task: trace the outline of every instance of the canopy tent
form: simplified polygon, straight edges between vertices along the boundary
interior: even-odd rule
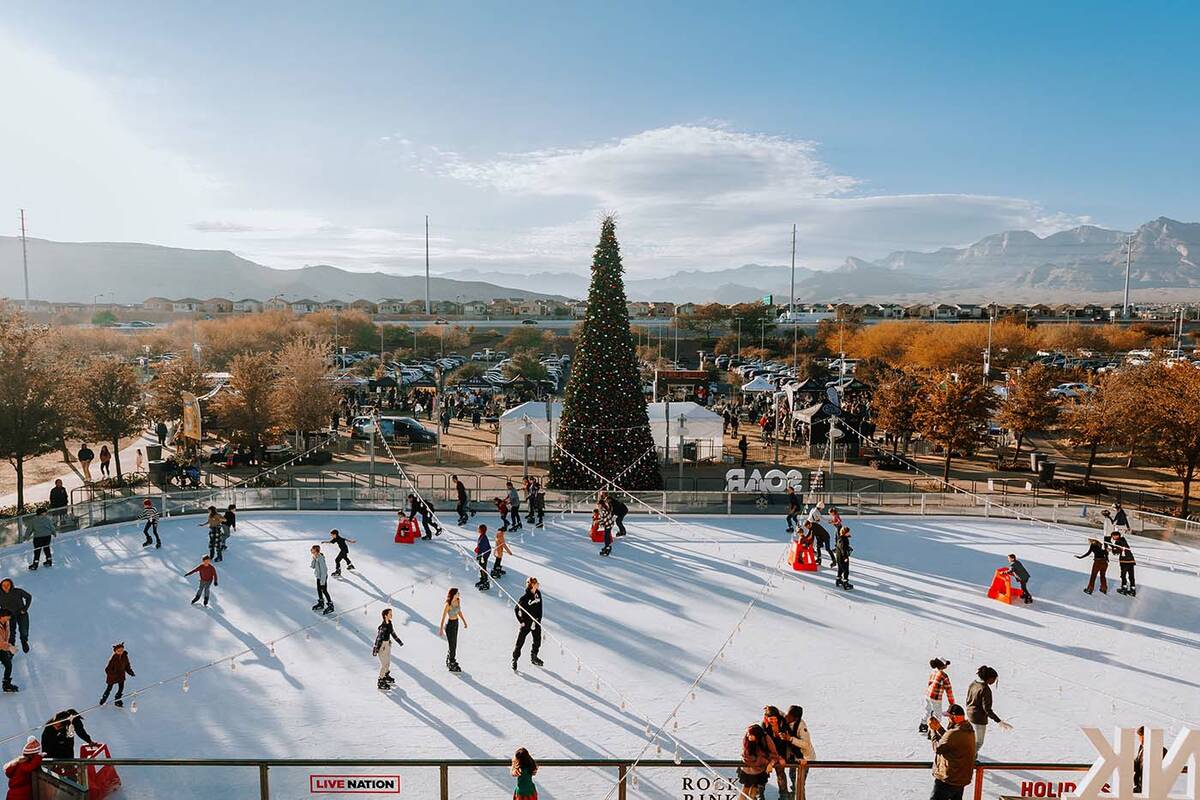
[[[525,436],[529,435],[528,450],[528,461],[533,462],[545,462],[549,460],[551,437],[556,430],[562,411],[562,402],[544,402],[530,401],[515,406],[499,416],[499,426],[495,456],[496,463],[521,463],[526,456],[525,447]],[[526,416],[530,423],[526,430]]]
[[[741,387],[741,392],[746,393],[774,392],[777,388],[773,382],[760,375],[756,377]]]
[[[672,459],[679,457],[680,417],[683,416],[683,436],[686,454],[691,458],[690,452],[695,445],[695,458],[701,460],[720,460],[723,453],[723,421],[721,416],[693,402],[648,403],[648,414],[655,443],[660,454],[664,454],[669,446]],[[526,457],[525,436],[529,435],[528,458],[531,463],[549,461],[551,440],[549,436],[557,433],[563,405],[559,400],[551,403],[532,401],[513,407],[500,416],[495,457],[498,463],[519,463]],[[524,429],[526,415],[531,423],[529,430]]]

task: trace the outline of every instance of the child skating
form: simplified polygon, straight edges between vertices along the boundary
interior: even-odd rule
[[[494,544],[492,550],[493,557],[492,568],[490,574],[492,578],[499,579],[507,572],[502,567],[502,560],[505,554],[512,555],[511,549],[507,544],[505,531],[502,529],[497,531]]]
[[[113,652],[105,667],[106,687],[104,692],[99,701],[99,705],[103,705],[107,702],[114,685],[117,689],[114,700],[114,706],[123,707],[123,695],[126,676],[134,677],[136,673],[132,670],[129,657],[123,642],[117,642],[112,647]]]
[[[198,566],[185,573],[185,577],[195,574],[199,575],[199,585],[196,593],[191,602],[193,605],[203,597],[203,606],[208,607],[210,598],[210,589],[218,585],[218,574],[216,569],[212,564],[212,559],[208,556],[204,556]]]
[[[353,539],[348,539],[342,536],[337,529],[332,529],[330,536],[329,543],[335,544],[338,548],[338,554],[335,559],[335,571],[331,574],[335,577],[341,577],[341,564],[344,561],[348,570],[352,571],[356,570],[349,557],[349,551],[348,544],[353,544],[358,543]]]

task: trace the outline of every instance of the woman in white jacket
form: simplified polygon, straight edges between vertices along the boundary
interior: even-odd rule
[[[807,725],[803,718],[803,708],[792,704],[784,716],[785,731],[789,742],[789,751],[785,757],[790,762],[798,761],[802,764],[815,759],[815,751]],[[793,788],[798,782],[805,783],[807,776],[807,770],[804,771],[803,777],[797,774],[798,769],[792,768],[792,782]]]

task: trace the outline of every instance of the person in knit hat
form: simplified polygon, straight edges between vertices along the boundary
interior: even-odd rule
[[[4,773],[9,783],[7,795],[7,800],[33,800],[32,775],[40,769],[43,760],[43,756],[40,744],[36,738],[31,736],[24,747],[21,755],[4,765]]]
[[[143,509],[139,518],[145,520],[143,531],[145,539],[142,546],[145,547],[155,544],[156,549],[161,548],[161,539],[159,538],[158,525],[159,514],[151,499],[148,498],[143,501]],[[153,533],[153,539],[151,539],[151,530]]]
[[[945,671],[950,665],[950,661],[942,657],[932,658],[929,663],[931,670],[927,683],[927,688],[924,699],[923,711],[918,730],[921,735],[928,736],[929,731],[928,720],[942,715],[942,700],[944,696],[949,704],[956,704],[950,677]]]

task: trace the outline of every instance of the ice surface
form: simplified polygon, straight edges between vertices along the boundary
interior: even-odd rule
[[[435,541],[395,545],[391,513],[242,512],[209,610],[189,605],[196,581],[182,577],[206,550],[207,532],[198,516],[162,520],[163,550],[143,549],[139,524],[96,529],[56,544],[55,567],[29,574],[27,546],[0,552],[0,570],[33,594],[31,654],[17,656],[14,677],[22,692],[0,698],[4,757],[17,753],[26,733],[63,707],[90,708],[100,698],[111,642],[125,640],[136,673],[126,693],[191,670],[186,694],[177,678],[137,696],[137,714],[108,707],[86,713],[88,731],[120,757],[297,758],[508,758],[518,745],[540,758],[631,758],[645,745],[646,718],[663,721],[736,623],[787,544],[782,519],[754,516],[683,517],[680,523],[635,516],[607,560],[586,537],[587,519],[552,517],[544,530],[512,534],[503,585],[518,596],[527,574],[541,579],[548,635],[541,654],[547,666],[509,670],[516,621],[504,597],[472,587],[478,576],[449,538],[473,548],[474,535],[456,527]],[[853,519],[853,593],[835,590],[832,573],[781,573],[678,719],[678,739],[703,757],[736,758],[745,726],[760,719],[763,704],[802,705],[820,759],[925,760],[929,745],[915,733],[930,657],[946,656],[960,702],[978,664],[999,670],[994,707],[1015,731],[990,730],[983,758],[998,761],[1085,761],[1092,755],[1077,726],[1158,725],[1173,731],[1200,716],[1196,663],[1200,640],[1200,552],[1178,544],[1134,538],[1140,594],[1133,600],[1115,593],[1116,563],[1109,595],[1086,595],[1085,533],[980,519],[878,516]],[[257,796],[256,772],[192,768],[171,772],[124,767],[125,797]],[[308,550],[336,527],[350,538],[357,571],[329,584],[339,611],[376,601],[335,621],[317,618]],[[604,797],[616,776],[611,770],[544,770],[537,781],[543,798]],[[1033,606],[1006,606],[985,598],[986,586],[1008,552],[1017,552],[1032,574]],[[447,587],[460,586],[469,628],[460,634],[461,675],[449,675],[436,626]],[[391,605],[404,647],[393,649],[394,692],[378,692],[372,639],[383,603]],[[513,780],[501,769],[453,771],[451,797],[505,797]],[[679,770],[645,770],[631,798],[684,798]],[[272,797],[309,797],[309,774],[336,771],[299,767],[272,771]],[[822,796],[863,797],[864,778],[826,772],[809,779]],[[928,775],[923,769],[889,778],[889,797],[928,796]],[[436,797],[436,770],[406,770],[404,797]],[[247,648],[253,653],[208,669],[197,668]],[[315,622],[310,640],[301,634],[269,644]],[[676,746],[665,738],[661,756],[670,759]],[[337,548],[324,546],[331,570]]]

